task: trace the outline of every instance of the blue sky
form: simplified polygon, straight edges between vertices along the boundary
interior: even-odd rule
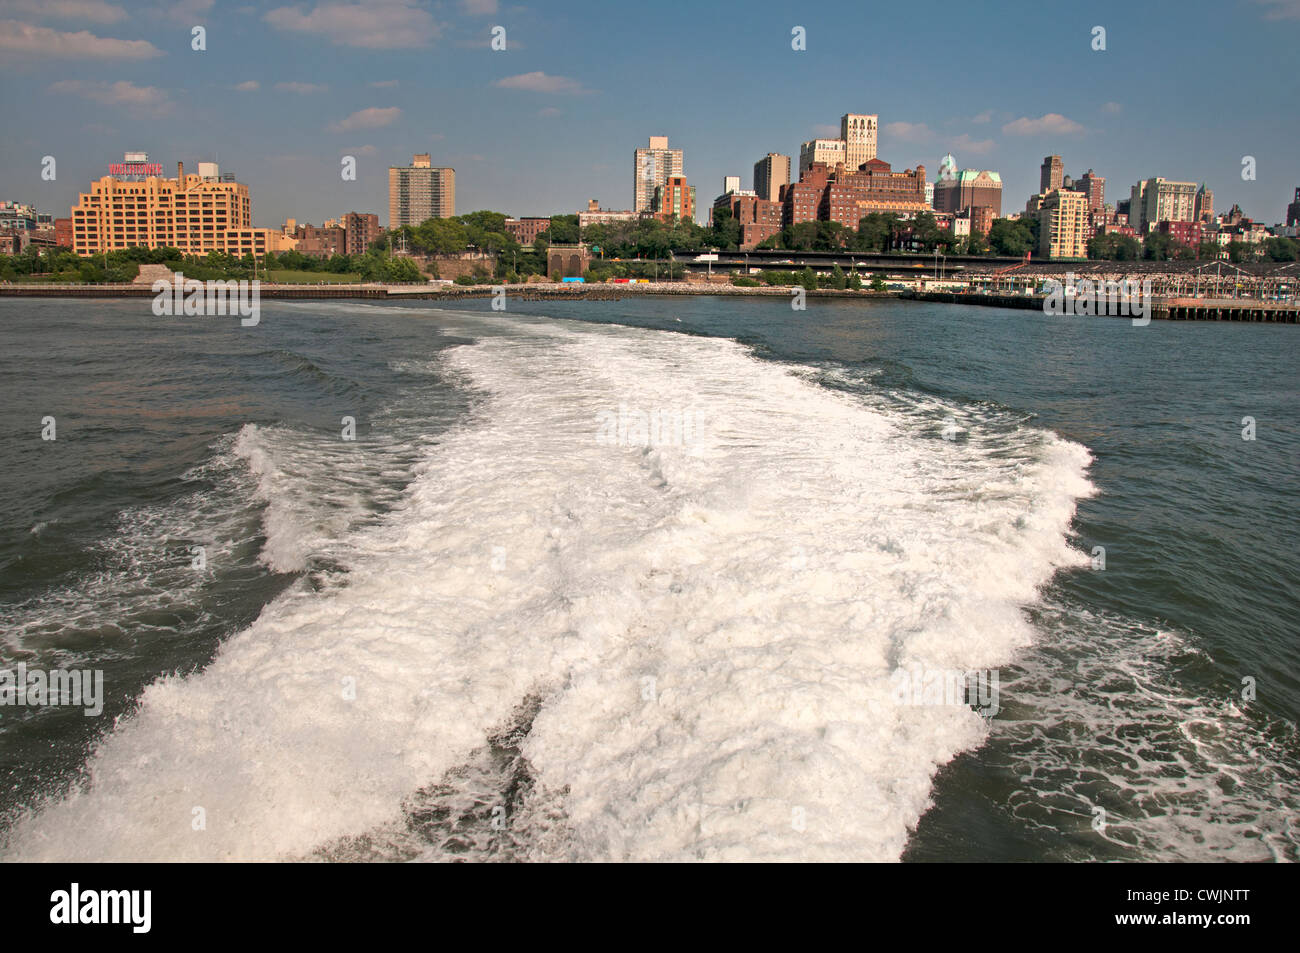
[[[1207,182],[1221,211],[1235,202],[1266,224],[1280,221],[1300,178],[1300,0],[1209,0],[921,3],[629,3],[552,1],[523,5],[487,0],[250,3],[239,0],[0,0],[0,198],[29,202],[59,215],[126,150],[146,151],[172,175],[177,163],[213,159],[250,186],[255,225],[278,226],[287,216],[315,223],[354,209],[387,215],[387,168],[423,151],[457,170],[458,212],[489,208],[517,215],[572,213],[593,197],[610,209],[632,206],[632,151],[654,134],[685,150],[685,171],[705,206],[721,191],[723,175],[739,174],[748,188],[753,163],[770,150],[797,156],[800,141],[835,132],[844,111],[879,114],[881,157],[899,169],[924,163],[932,180],[942,154],[952,150],[960,167],[991,168],[1004,177],[1004,211],[1018,210],[1037,185],[1042,156],[1060,153],[1071,176],[1092,168],[1107,178],[1107,201],[1124,198],[1137,179],[1154,176]],[[342,155],[357,156],[357,182],[341,180]],[[57,158],[56,181],[40,178],[44,155]],[[206,28],[206,51],[190,49],[194,25]],[[492,27],[505,27],[506,51],[490,49]],[[794,26],[806,28],[807,50],[790,49]],[[1257,179],[1242,180],[1242,158],[1255,156]],[[1106,29],[1106,51],[1092,50],[1094,26]]]

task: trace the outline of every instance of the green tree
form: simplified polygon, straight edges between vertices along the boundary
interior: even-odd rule
[[[1265,255],[1273,262],[1287,262],[1300,260],[1300,242],[1294,239],[1286,238],[1271,238],[1265,241]]]
[[[1145,237],[1143,252],[1143,257],[1148,260],[1163,261],[1173,258],[1173,254],[1175,242],[1170,234],[1158,232],[1151,232]]]
[[[1142,247],[1135,237],[1115,233],[1094,235],[1089,241],[1087,247],[1087,254],[1089,258],[1098,260],[1129,261],[1137,260],[1142,255]]]
[[[543,233],[549,242],[559,244],[573,244],[579,240],[579,228],[578,217],[575,213],[567,215],[555,215],[550,218],[550,227]]]
[[[817,250],[834,251],[844,247],[845,229],[840,223],[831,221],[817,221],[815,225],[815,237],[813,241],[813,248]]]
[[[732,210],[728,207],[719,207],[714,210],[713,220],[709,241],[712,246],[720,249],[731,250],[738,248],[741,240],[742,228],[740,223],[733,217]]]
[[[886,250],[888,244],[890,232],[890,226],[885,216],[880,213],[871,213],[860,219],[857,231],[853,242],[855,250],[870,252],[882,252]]]
[[[996,255],[1022,258],[1028,253],[1036,248],[1036,234],[1028,219],[999,219],[994,220],[988,236],[989,245]]]

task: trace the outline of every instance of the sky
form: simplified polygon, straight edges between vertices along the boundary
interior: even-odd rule
[[[685,151],[684,170],[705,211],[731,174],[750,187],[753,163],[770,151],[797,157],[801,141],[838,134],[839,117],[847,111],[879,115],[879,156],[899,170],[924,164],[932,181],[944,153],[953,152],[959,167],[997,170],[1004,181],[1003,211],[1014,212],[1036,191],[1042,157],[1059,153],[1072,177],[1092,169],[1106,177],[1106,201],[1127,198],[1133,182],[1153,176],[1207,183],[1221,212],[1234,204],[1265,224],[1280,223],[1300,181],[1300,0],[980,0],[976,2],[685,2],[437,0],[250,2],[243,0],[0,0],[0,197],[66,217],[79,194],[128,151],[145,151],[172,176],[177,162],[215,161],[250,187],[254,225],[276,227],[289,217],[316,224],[349,211],[374,211],[387,221],[387,169],[423,152],[456,169],[457,213],[487,208],[517,216],[572,213],[596,197],[604,208],[632,207],[633,151],[658,134]],[[356,157],[356,181],[341,177],[343,156]],[[45,156],[55,157],[55,180],[42,178]],[[796,27],[802,27],[806,49],[792,49]],[[1243,178],[1244,158],[1253,157],[1254,179]],[[198,26],[206,49],[193,49]]]

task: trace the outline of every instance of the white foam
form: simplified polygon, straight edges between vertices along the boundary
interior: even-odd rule
[[[895,859],[925,807],[935,768],[984,737],[985,724],[967,708],[900,708],[892,703],[889,674],[898,665],[981,669],[1006,663],[1032,636],[1021,610],[1057,567],[1083,560],[1064,541],[1076,498],[1089,492],[1086,450],[1036,430],[985,438],[975,426],[955,442],[937,438],[927,421],[818,387],[730,342],[619,328],[457,315],[458,322],[483,329],[481,343],[444,352],[441,359],[483,395],[470,420],[432,449],[405,497],[380,525],[351,531],[348,585],[317,592],[294,588],[271,605],[195,677],[162,680],[145,690],[138,714],[111,733],[89,763],[90,786],[16,824],[6,856],[19,859],[259,859],[302,856],[338,838],[399,824],[410,796],[472,758],[530,692],[542,702],[522,747],[539,791],[563,809],[563,836],[546,838],[546,856],[603,859]],[[597,439],[599,415],[620,408],[693,408],[697,430],[688,447],[612,446]],[[289,551],[267,540],[273,561]]]
[[[981,755],[986,762],[1004,767],[1017,778],[1007,806],[1019,824],[1067,835],[1071,859],[1207,862],[1300,861],[1300,772],[1296,767],[1297,734],[1294,725],[1271,719],[1258,710],[1248,713],[1230,682],[1220,691],[1191,689],[1182,683],[1177,670],[1204,663],[1205,654],[1189,645],[1179,634],[1058,603],[1053,599],[1040,611],[1044,650],[1028,654],[1003,686],[1005,696],[1016,700],[1015,715],[998,721],[998,737]],[[1098,807],[1104,811],[1105,825],[1094,824]]]

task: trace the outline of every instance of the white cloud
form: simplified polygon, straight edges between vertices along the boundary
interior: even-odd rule
[[[375,49],[413,48],[426,46],[440,34],[440,29],[430,13],[410,0],[380,0],[371,3],[321,2],[305,13],[302,7],[287,6],[274,9],[265,14],[264,20],[278,29],[323,37],[337,44]]]
[[[538,111],[538,116],[544,118],[552,118],[557,117],[563,114],[561,110],[555,107],[546,107]]]
[[[372,81],[369,85],[374,88],[394,88],[400,85],[398,80],[384,80],[382,81]]]
[[[1271,8],[1264,15],[1267,20],[1300,19],[1300,0],[1254,0],[1258,4],[1265,5]]]
[[[1121,113],[1123,108],[1122,104],[1115,102],[1107,102],[1101,106],[1101,111],[1104,113],[1113,115]]]
[[[354,148],[342,150],[343,154],[364,155],[369,156],[377,154],[378,150],[374,145],[369,144]]]
[[[977,140],[966,134],[963,134],[950,141],[950,152],[973,153],[977,155],[986,155],[995,148],[996,144],[992,139]]]
[[[325,91],[327,86],[319,84],[315,84],[292,81],[286,82],[279,82],[275,84],[275,89],[279,91],[296,93],[301,94],[308,94]]]
[[[987,110],[971,118],[971,122],[978,124],[985,124],[990,122],[992,118],[992,110]]]
[[[1006,134],[1023,136],[1042,135],[1072,135],[1084,132],[1084,127],[1060,114],[1048,113],[1037,119],[1022,117],[1004,125],[1001,130]]]
[[[0,21],[0,51],[19,54],[26,53],[49,57],[64,57],[98,59],[142,59],[162,55],[162,51],[145,40],[122,40],[97,36],[87,31],[64,32],[10,20]]]
[[[577,95],[587,94],[593,91],[584,88],[579,81],[566,77],[549,75],[543,72],[537,71],[496,80],[492,85],[501,88],[556,94]]]
[[[461,8],[467,15],[476,16],[482,16],[495,15],[498,11],[498,0],[461,0]]]
[[[201,23],[201,18],[207,15],[213,6],[215,0],[170,0],[155,6],[154,15],[166,17],[172,21],[195,25]]]
[[[259,81],[254,80],[250,80],[239,83],[233,87],[234,90],[244,92],[257,91],[260,87]]]
[[[52,92],[76,95],[102,104],[122,107],[137,115],[149,117],[159,117],[170,111],[172,104],[166,90],[149,86],[137,86],[129,81],[105,82],[95,82],[75,80],[57,81],[48,88]]]
[[[52,18],[71,19],[95,23],[114,23],[126,18],[127,14],[122,7],[100,0],[0,0],[0,11],[22,15]]]
[[[401,109],[397,107],[391,107],[383,108],[373,107],[355,112],[344,119],[331,123],[328,127],[328,131],[335,132],[345,132],[358,129],[377,128],[389,125],[397,120],[401,114]]]
[[[925,123],[911,123],[899,121],[885,124],[882,129],[883,136],[891,139],[895,139],[901,142],[915,143],[928,141],[933,138],[933,133]]]
[[[813,134],[814,138],[838,138],[841,132],[839,125],[819,124],[813,127]]]

